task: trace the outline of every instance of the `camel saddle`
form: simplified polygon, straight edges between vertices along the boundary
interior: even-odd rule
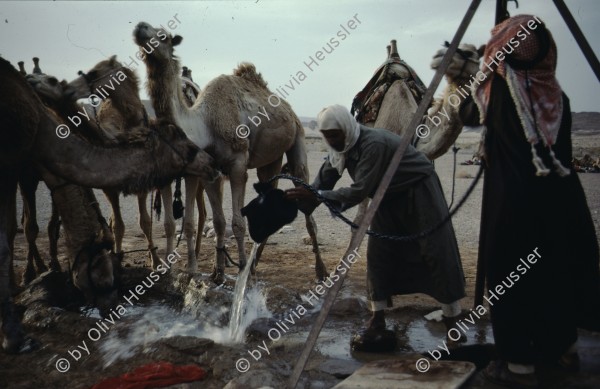
[[[412,68],[405,62],[399,58],[393,57],[387,60],[377,69],[372,77],[366,85],[354,98],[352,103],[351,112],[360,123],[367,123],[374,122],[377,118],[380,107],[386,93],[390,86],[397,80],[402,80],[406,83],[414,97],[417,104],[419,104],[427,88]],[[402,65],[402,71],[389,72],[389,68],[395,64]]]

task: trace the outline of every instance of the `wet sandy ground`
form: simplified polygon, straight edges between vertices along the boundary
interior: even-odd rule
[[[135,356],[105,368],[100,353],[93,353],[74,365],[68,373],[57,373],[53,363],[83,338],[90,325],[90,319],[51,320],[49,326],[27,324],[26,331],[41,341],[42,349],[32,354],[16,356],[0,355],[0,387],[88,387],[106,377],[122,374],[142,364],[158,360],[168,360],[174,363],[197,363],[209,372],[207,381],[180,387],[199,387],[220,388],[232,380],[240,387],[256,387],[253,382],[277,387],[292,368],[305,340],[314,316],[307,314],[273,346],[273,353],[252,364],[250,371],[243,375],[235,369],[235,362],[249,350],[255,349],[259,341],[236,345],[214,345],[193,355],[160,346],[150,352],[136,351]],[[361,303],[365,301],[365,243],[359,250],[363,259],[355,263],[342,290],[337,312],[328,319],[315,351],[312,355],[299,387],[326,388],[333,386],[363,363],[373,359],[404,357],[434,349],[444,339],[444,327],[439,323],[426,321],[422,316],[437,308],[436,302],[427,296],[413,295],[394,299],[396,307],[389,315],[388,325],[396,329],[399,345],[394,353],[383,355],[358,354],[350,351],[349,339],[368,317],[368,312]],[[281,318],[301,301],[300,296],[314,288],[314,257],[309,246],[301,241],[306,234],[303,218],[297,218],[285,232],[273,235],[263,254],[256,279],[267,293],[267,306],[276,317]],[[453,220],[465,271],[468,297],[463,300],[463,310],[472,307],[480,216],[481,182]],[[583,372],[576,375],[558,377],[554,371],[544,372],[544,379],[549,387],[600,387],[600,336],[581,332],[580,346]],[[344,252],[349,239],[349,227],[332,218],[323,206],[314,213],[318,225],[322,256],[328,269],[333,269]],[[137,223],[137,208],[135,197],[126,197],[121,204],[126,227],[124,250],[143,249],[146,245]],[[600,231],[600,174],[580,174],[596,228]],[[48,253],[47,238],[43,232],[50,214],[49,195],[44,187],[38,191],[38,210],[40,229],[39,245],[41,253]],[[142,269],[146,261],[146,253],[133,253],[126,256],[126,270],[132,286],[150,271]],[[470,345],[484,345],[494,342],[487,315],[467,335]],[[436,162],[436,168],[449,201],[452,184],[452,154],[449,153]],[[479,167],[458,165],[455,193],[457,202],[472,181]],[[197,278],[200,283],[210,271],[214,250],[213,238],[204,238]],[[465,134],[458,143],[462,148],[456,157],[459,163],[471,158],[477,135]],[[325,154],[318,142],[310,142],[309,165],[312,176],[316,173]],[[26,255],[26,247],[23,234],[18,234],[15,251],[17,274],[21,273]],[[139,306],[144,307],[162,300],[163,305],[173,305],[171,294],[164,298],[165,290],[155,287],[157,291]],[[160,255],[164,256],[164,236],[162,222],[154,222],[154,233]],[[256,181],[255,172],[249,172],[246,203],[255,195],[251,185]],[[232,289],[237,271],[229,267],[226,288]],[[469,351],[471,356],[478,353],[480,362],[489,357],[486,348]],[[483,384],[477,375],[465,387],[492,387]],[[225,214],[231,215],[230,194],[226,185]],[[105,216],[110,215],[109,207],[100,192],[98,196]],[[119,331],[131,331],[135,321],[124,320]],[[62,264],[66,264],[65,249],[62,240],[59,249]],[[210,308],[227,305],[223,299],[216,298]],[[350,184],[349,178],[345,175],[338,185]],[[186,242],[182,241],[178,252],[185,252]],[[230,251],[235,256],[235,243],[231,240]],[[292,187],[290,182],[281,182],[279,187]],[[205,320],[202,315],[196,315],[198,322]],[[348,217],[354,217],[354,210],[349,210]],[[246,251],[251,249],[247,242]]]

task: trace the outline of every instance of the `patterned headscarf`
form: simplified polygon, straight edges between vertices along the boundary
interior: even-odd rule
[[[547,29],[548,42],[543,42],[533,30],[545,28],[543,22],[534,15],[518,15],[505,20],[491,29],[492,36],[487,44],[483,58],[482,71],[488,69],[506,80],[527,140],[531,145],[533,162],[537,170],[535,175],[542,176],[548,175],[550,171],[537,154],[535,147],[541,140],[548,149],[557,173],[564,177],[571,172],[562,165],[555,155],[552,146],[556,141],[563,113],[562,90],[555,76],[557,57],[557,49],[551,34]],[[483,125],[491,95],[492,77],[487,77],[475,90],[474,96],[480,112]],[[507,57],[500,62],[496,55],[499,51]],[[548,45],[546,54],[542,59],[544,44]]]
[[[360,125],[350,113],[346,107],[339,105],[332,105],[320,111],[317,117],[318,127],[319,131],[337,129],[342,130],[345,136],[345,147],[341,152],[334,149],[326,142],[329,153],[329,160],[332,167],[336,168],[341,176],[345,167],[345,153],[353,147],[356,143],[360,134]]]

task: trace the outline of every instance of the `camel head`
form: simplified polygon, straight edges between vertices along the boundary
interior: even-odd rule
[[[140,22],[135,28],[133,33],[135,42],[140,48],[140,52],[146,62],[153,61],[164,65],[169,63],[174,57],[174,47],[178,45],[182,42],[183,38],[178,35],[173,36],[162,28],[156,28],[145,22]]]
[[[91,94],[101,98],[100,94],[97,90],[103,91],[110,96],[111,88],[115,88],[119,87],[119,91],[123,89],[121,84],[131,85],[135,86],[134,91],[137,91],[138,78],[131,70],[124,66],[116,59],[116,54],[107,59],[100,62],[87,72],[79,71],[79,77],[70,82],[65,92],[71,95],[75,100],[83,98],[88,98]],[[107,87],[108,84],[108,89],[101,89]]]
[[[483,55],[483,48],[477,49],[474,45],[468,44],[461,44],[454,55],[446,72],[446,76],[449,82],[461,85],[468,81],[470,77],[478,72],[480,67],[479,62],[480,57]],[[431,65],[431,69],[437,69],[448,49],[449,44],[446,42],[445,47],[437,51],[433,58]]]
[[[62,99],[67,84],[65,80],[59,82],[57,78],[53,76],[42,74],[29,74],[25,76],[27,81],[30,84],[36,93],[46,105],[53,106]]]
[[[94,243],[88,245],[78,253],[72,267],[72,280],[75,287],[82,291],[88,303],[98,308],[102,317],[108,316],[110,309],[116,307],[118,303],[121,271],[121,261],[123,257],[122,253],[116,254],[109,248],[110,242],[102,242],[97,239]]]
[[[162,119],[151,123],[152,131],[157,135],[160,140],[157,145],[156,154],[165,158],[168,157],[177,158],[177,161],[170,164],[171,166],[179,164],[183,169],[182,173],[187,175],[198,176],[202,179],[208,182],[214,182],[222,174],[214,168],[214,161],[213,157],[193,143],[181,128],[166,120]]]

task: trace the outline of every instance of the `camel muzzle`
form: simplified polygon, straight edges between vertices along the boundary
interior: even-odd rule
[[[139,22],[134,29],[133,34],[135,42],[140,46],[144,45],[148,39],[149,39],[156,34],[150,30],[154,29],[151,25],[145,22]]]

